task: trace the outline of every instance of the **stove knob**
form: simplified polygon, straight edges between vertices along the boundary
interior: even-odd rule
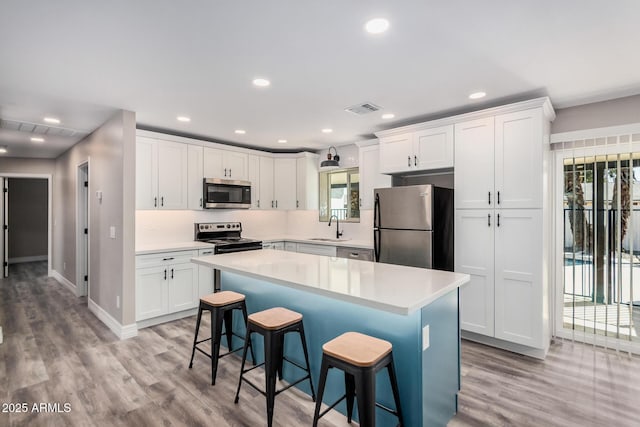
[[[229,224],[227,224],[226,227],[229,228],[232,226]]]

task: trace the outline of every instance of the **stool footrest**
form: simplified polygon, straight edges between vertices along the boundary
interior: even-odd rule
[[[319,416],[318,418],[320,418],[330,411],[347,397],[346,394],[345,394],[322,412]]]
[[[275,395],[277,395],[282,392],[283,392],[305,380],[309,379],[310,377],[311,376],[307,375],[284,387],[279,390],[275,390]],[[246,378],[242,377],[241,377],[240,381],[243,381],[247,383],[264,396],[266,396],[266,392],[253,383],[252,381]],[[247,373],[249,370],[243,372]],[[256,367],[249,369],[251,370],[255,368]]]
[[[375,404],[376,406],[377,407],[386,411],[387,412],[397,416],[398,414],[397,410],[394,410],[385,406],[381,404],[376,402]]]

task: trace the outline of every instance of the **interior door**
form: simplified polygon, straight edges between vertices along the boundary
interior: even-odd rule
[[[0,178],[2,181],[2,226],[3,230],[2,249],[2,277],[9,277],[9,206],[9,180],[5,178]]]

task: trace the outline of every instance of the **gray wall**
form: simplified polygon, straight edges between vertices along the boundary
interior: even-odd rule
[[[8,179],[9,192],[8,196],[9,242],[9,259],[33,257],[47,257],[48,251],[48,183],[46,179],[13,179]]]
[[[636,95],[617,99],[561,109],[556,110],[556,119],[552,124],[551,133],[559,133],[578,130],[615,126],[634,123],[640,123],[640,95]]]
[[[16,158],[6,157],[0,157],[0,174],[6,173],[9,174],[53,174],[55,170],[55,159]]]
[[[135,112],[120,111],[90,135],[56,159],[54,191],[54,227],[53,268],[74,284],[76,280],[76,215],[77,179],[78,166],[89,160],[89,222],[90,258],[89,263],[90,275],[89,290],[91,300],[98,305],[124,326],[135,322],[135,268]],[[116,239],[109,238],[111,226],[116,228]],[[103,194],[101,203],[96,196],[97,190]],[[116,303],[116,298],[120,298],[120,308]]]

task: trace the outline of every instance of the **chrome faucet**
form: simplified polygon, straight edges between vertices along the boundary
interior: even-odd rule
[[[338,216],[334,215],[331,215],[328,225],[330,228],[332,221],[332,219],[335,218],[336,220],[336,239],[339,239],[342,235],[343,233],[339,231],[339,220]]]

